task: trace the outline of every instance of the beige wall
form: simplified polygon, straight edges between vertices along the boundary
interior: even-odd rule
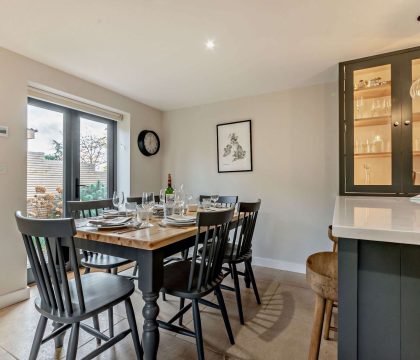
[[[166,174],[171,171],[176,186],[183,182],[187,191],[206,194],[215,193],[230,195],[237,194],[243,200],[262,199],[262,208],[256,231],[254,250],[254,262],[264,265],[303,272],[306,257],[316,251],[330,249],[331,245],[327,237],[327,227],[332,221],[334,199],[338,192],[338,109],[337,84],[333,83],[217,103],[164,113],[163,132],[163,158],[162,181],[166,181]],[[254,172],[217,174],[216,143],[216,124],[252,118],[253,164]]]
[[[37,62],[0,48],[0,125],[9,126],[10,138],[0,138],[0,164],[8,166],[7,174],[0,175],[0,280],[0,307],[6,303],[17,299],[23,292],[15,292],[26,288],[26,257],[22,242],[18,235],[13,216],[15,209],[26,209],[26,115],[27,87],[29,83],[36,83],[104,105],[123,112],[127,115],[124,121],[118,124],[118,175],[119,187],[133,194],[138,194],[145,189],[157,191],[160,187],[161,171],[161,154],[147,159],[137,151],[137,136],[140,130],[151,129],[161,133],[162,116],[161,112],[108,90]]]

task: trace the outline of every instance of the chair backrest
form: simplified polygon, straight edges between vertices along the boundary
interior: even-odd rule
[[[230,208],[223,211],[215,212],[199,212],[197,215],[197,224],[198,228],[195,243],[193,250],[191,265],[188,283],[188,291],[201,291],[207,289],[210,284],[220,275],[222,268],[224,254],[228,240],[230,223],[234,213],[234,208]],[[203,244],[200,263],[196,262],[199,256],[199,249]]]
[[[76,252],[73,237],[76,233],[74,219],[70,218],[54,219],[37,219],[24,217],[20,212],[16,212],[15,216],[18,228],[22,235],[24,243],[41,299],[42,303],[61,315],[65,314],[70,315],[76,310],[85,310],[84,298],[79,269],[76,256]],[[71,298],[69,284],[66,273],[62,242],[63,238],[69,240],[70,263],[74,274],[77,295],[77,299]],[[56,268],[53,253],[57,255],[58,259],[58,268]]]
[[[248,255],[252,248],[252,240],[254,232],[256,222],[258,214],[261,205],[261,201],[259,198],[257,202],[240,202],[238,206],[238,213],[240,218],[242,218],[242,222],[241,224],[238,222],[235,228],[232,242],[231,251],[229,255],[231,259],[237,259],[242,257]]]
[[[217,203],[220,204],[221,204],[222,207],[229,207],[236,206],[236,205],[238,201],[238,196],[219,196]],[[200,195],[199,198],[200,204],[203,200],[204,199],[209,199],[212,197],[209,195]]]
[[[67,203],[68,209],[72,217],[76,219],[81,218],[87,218],[100,215],[106,209],[113,209],[113,204],[112,199],[106,199],[102,200],[82,201],[68,201]]]
[[[127,202],[134,202],[141,206],[142,203],[142,197],[127,197]],[[160,197],[159,195],[155,195],[154,197],[155,203],[159,203],[160,201]]]

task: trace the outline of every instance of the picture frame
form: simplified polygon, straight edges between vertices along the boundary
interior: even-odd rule
[[[252,133],[251,120],[242,120],[233,122],[217,124],[217,155],[218,173],[243,172],[253,171],[252,154]]]

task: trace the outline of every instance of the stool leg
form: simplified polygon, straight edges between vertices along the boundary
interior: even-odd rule
[[[311,360],[318,360],[319,353],[322,333],[323,319],[324,321],[325,303],[327,301],[317,294],[316,295],[316,299],[315,310],[314,321],[312,329],[311,340],[308,359]]]
[[[327,340],[329,339],[329,335],[330,331],[332,316],[333,305],[333,301],[331,300],[326,300],[325,319],[324,324],[324,328],[323,332],[324,336],[324,339]]]

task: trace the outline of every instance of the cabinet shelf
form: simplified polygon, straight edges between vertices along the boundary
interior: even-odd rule
[[[354,155],[355,159],[368,158],[384,158],[391,157],[391,152],[376,152],[372,153],[355,153]],[[420,156],[420,151],[419,154]]]
[[[366,99],[377,98],[388,96],[391,96],[391,82],[389,82],[383,85],[369,88],[365,88],[356,90],[354,90],[354,98],[356,99],[362,97]]]
[[[354,119],[354,127],[370,126],[385,125],[390,124],[391,116],[382,116],[378,117],[364,118]],[[419,120],[417,121],[420,121],[420,117],[419,115]]]

